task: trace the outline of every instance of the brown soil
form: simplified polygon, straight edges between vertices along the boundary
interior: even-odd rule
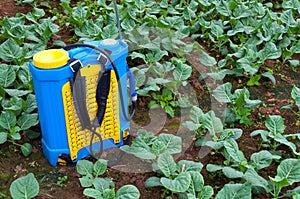
[[[25,13],[31,10],[32,8],[29,6],[28,5],[24,6],[17,6],[15,2],[12,0],[1,0],[0,5],[0,17],[6,16],[9,17],[13,17],[17,14],[15,13]]]
[[[83,189],[79,183],[79,177],[74,166],[63,166],[51,167],[43,155],[41,149],[41,141],[38,139],[32,142],[33,148],[33,152],[30,156],[26,158],[22,156],[19,148],[12,145],[6,144],[0,146],[0,178],[0,193],[9,196],[9,186],[13,180],[30,172],[34,173],[40,185],[40,194],[35,198],[42,199],[58,198],[77,199],[85,198],[82,193]],[[280,108],[289,103],[292,84],[300,85],[299,68],[295,72],[288,67],[282,66],[279,72],[274,71],[277,82],[276,86],[272,85],[267,79],[263,79],[261,87],[249,87],[252,99],[261,99],[264,103],[264,105],[254,110],[250,117],[252,118],[253,124],[249,126],[239,124],[235,124],[235,127],[243,129],[243,135],[238,141],[240,149],[244,152],[247,159],[249,160],[251,154],[260,150],[258,147],[261,141],[261,138],[253,138],[249,135],[253,130],[265,128],[263,124],[268,115],[282,115],[285,121],[286,132],[291,133],[295,133],[300,132],[299,119],[295,113],[289,110],[281,112]],[[184,159],[198,161],[202,162],[204,166],[202,172],[205,180],[205,184],[213,186],[216,192],[224,186],[224,184],[231,182],[221,174],[213,175],[205,170],[207,163],[222,164],[224,159],[222,155],[218,153],[210,153],[203,157],[199,157],[199,150],[207,150],[204,148],[196,147],[192,144],[178,159]],[[116,190],[120,187],[126,184],[133,184],[137,186],[141,194],[141,199],[160,198],[163,193],[163,189],[159,188],[146,189],[143,184],[148,177],[156,175],[154,172],[143,173],[130,173],[122,172],[109,168],[105,176],[112,178],[116,185]],[[0,18],[5,16],[12,17],[17,13],[25,13],[32,9],[27,3],[25,6],[17,6],[13,0],[2,0],[0,3]],[[204,100],[200,107],[205,111],[210,110],[206,103],[210,98],[204,88],[205,81],[199,82],[198,79],[199,74],[195,71],[189,81],[198,92],[199,100]],[[146,98],[139,99],[139,107],[136,115],[134,121],[142,125],[149,123],[147,104],[150,101]],[[177,132],[178,128],[178,118],[169,119],[162,131],[167,131],[171,133]],[[261,171],[261,175],[266,177],[271,176],[275,177],[277,164],[273,163],[270,167]],[[239,87],[246,80],[229,78],[228,81],[231,81],[235,87]],[[284,157],[291,157],[290,151],[285,147],[279,147]],[[63,31],[59,33],[66,42],[70,36],[68,32]],[[263,191],[262,195],[257,195],[253,198],[272,198]],[[59,186],[59,177],[67,176],[67,180]],[[275,67],[275,63],[269,62],[268,67]],[[134,134],[137,129],[133,129]],[[299,183],[292,186],[299,185]]]

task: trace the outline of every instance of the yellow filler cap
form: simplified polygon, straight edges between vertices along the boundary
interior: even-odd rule
[[[37,68],[41,68],[46,69],[57,68],[66,65],[69,59],[69,56],[67,51],[60,49],[51,49],[47,50],[44,50],[37,53],[33,56],[33,63]]]

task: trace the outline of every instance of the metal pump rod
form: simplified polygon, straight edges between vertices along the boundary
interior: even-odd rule
[[[119,36],[120,42],[122,40],[122,36],[121,29],[120,21],[118,11],[117,4],[116,0],[113,0],[114,4],[114,8],[116,16],[118,30],[119,32]]]

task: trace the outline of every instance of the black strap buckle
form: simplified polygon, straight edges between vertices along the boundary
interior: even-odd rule
[[[109,60],[108,59],[103,53],[100,53],[97,59],[99,61],[102,66],[106,66],[107,65]]]
[[[72,71],[74,75],[74,77],[75,79],[78,72],[80,69],[81,67],[82,69],[83,65],[79,59],[71,58],[68,62],[69,66]]]

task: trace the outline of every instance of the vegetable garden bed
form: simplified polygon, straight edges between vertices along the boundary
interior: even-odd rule
[[[67,44],[107,38],[114,38],[118,36],[112,2],[102,0],[94,1],[90,0],[71,2],[67,1],[5,0],[0,2],[0,142],[0,198],[23,198],[27,194],[28,198],[84,198],[102,196],[106,198],[231,198],[300,198],[300,162],[299,158],[300,134],[300,71],[299,67],[300,55],[300,4],[298,0],[271,1],[251,1],[169,0],[157,1],[151,0],[119,1],[119,8],[123,35],[130,47],[128,63],[135,76],[139,98],[137,111],[132,123],[132,138],[131,145],[120,147],[125,154],[119,165],[109,168],[105,160],[92,161],[82,160],[75,166],[50,166],[42,154],[37,109],[28,65],[34,53],[49,48],[59,48]],[[18,186],[28,192],[22,192]]]

